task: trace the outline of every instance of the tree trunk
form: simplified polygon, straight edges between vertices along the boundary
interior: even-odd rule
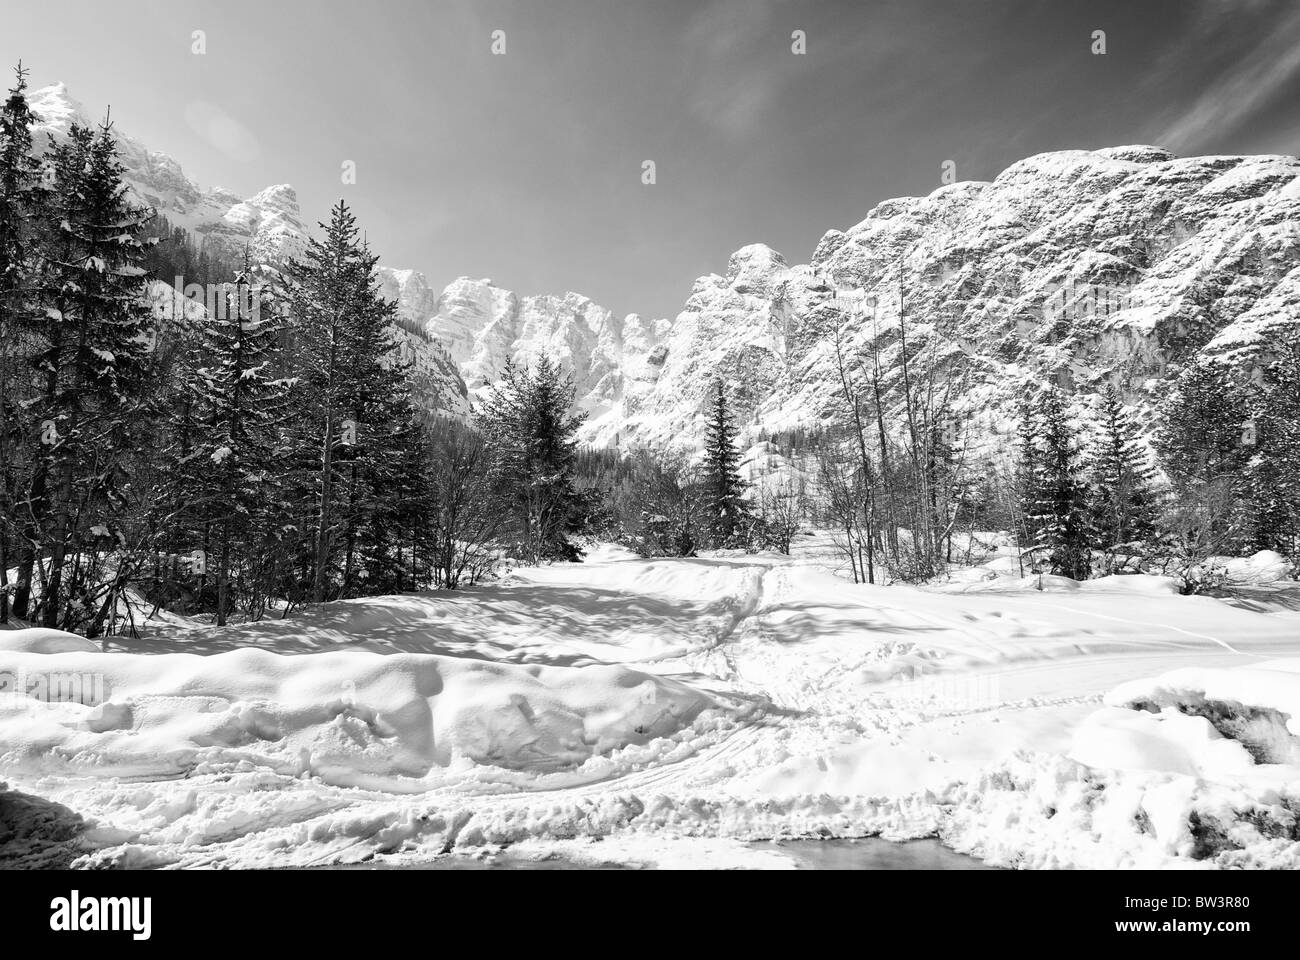
[[[332,478],[334,432],[331,413],[327,413],[327,420],[322,452],[321,498],[319,507],[315,548],[315,565],[313,581],[312,598],[314,603],[324,602],[325,580],[330,550],[330,528],[332,521],[333,476]]]
[[[14,596],[13,614],[23,620],[30,615],[30,602],[39,534],[39,521],[43,516],[47,507],[47,468],[43,458],[36,468],[29,491],[29,503],[22,533],[23,542],[17,565],[17,583]]]
[[[58,628],[63,572],[71,531],[70,505],[72,494],[72,468],[70,463],[65,465],[59,486],[58,507],[55,513],[50,559],[50,572],[42,597],[43,625],[48,628]]]
[[[216,625],[222,627],[226,625],[227,619],[228,591],[230,555],[230,544],[229,525],[228,520],[222,522],[220,537],[220,554],[217,575],[217,598]]]

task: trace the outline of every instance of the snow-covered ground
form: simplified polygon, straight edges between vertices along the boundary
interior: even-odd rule
[[[744,841],[793,837],[932,837],[994,863],[1021,866],[1300,866],[1300,616],[1289,580],[1240,601],[1178,596],[1168,581],[1136,575],[1077,584],[980,570],[938,589],[854,585],[828,572],[813,542],[792,557],[766,556],[642,561],[614,547],[597,548],[584,564],[518,570],[506,581],[465,591],[337,602],[282,620],[217,629],[176,623],[100,653],[90,642],[30,630],[0,634],[0,684],[26,693],[0,697],[0,843],[11,864],[277,866],[488,855],[510,845],[512,854],[634,864],[792,866],[776,847],[746,847]]]

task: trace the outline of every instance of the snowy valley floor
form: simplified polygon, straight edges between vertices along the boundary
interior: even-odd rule
[[[94,644],[35,630],[0,633],[0,683],[29,692],[0,698],[0,865],[283,867],[365,862],[424,863],[441,856],[549,858],[630,865],[791,867],[797,861],[762,839],[926,836],[997,865],[1025,867],[1300,867],[1300,664],[1300,619],[1292,583],[1273,584],[1236,601],[1177,596],[1169,582],[1151,577],[1109,578],[1081,585],[972,577],[942,589],[856,586],[830,574],[810,555],[646,561],[606,546],[581,564],[518,570],[507,581],[464,591],[337,602],[286,619],[223,629],[175,623],[99,653]],[[84,705],[52,694],[76,680]]]

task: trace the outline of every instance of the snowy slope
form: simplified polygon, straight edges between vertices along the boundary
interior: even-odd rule
[[[329,603],[288,619],[225,629],[162,623],[142,641],[111,640],[105,653],[40,630],[0,634],[0,679],[11,692],[22,675],[28,696],[0,696],[0,776],[11,789],[63,813],[45,855],[90,864],[265,866],[492,854],[504,845],[572,856],[597,839],[601,860],[655,861],[672,852],[739,853],[718,843],[788,837],[933,837],[998,864],[1028,867],[1299,867],[1300,756],[1293,712],[1300,702],[1300,623],[1287,600],[1259,610],[1177,593],[1159,577],[1105,578],[1079,585],[1004,582],[954,593],[849,584],[799,556],[644,561],[605,547],[584,564],[520,570],[512,580],[461,591]],[[49,695],[81,678],[80,702]]]

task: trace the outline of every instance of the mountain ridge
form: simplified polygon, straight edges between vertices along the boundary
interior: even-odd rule
[[[599,446],[692,447],[701,437],[707,390],[718,376],[729,383],[741,426],[752,440],[771,432],[831,424],[842,412],[835,346],[855,364],[878,357],[886,403],[899,404],[903,342],[919,376],[962,376],[952,412],[987,440],[1008,434],[1019,403],[1050,383],[1083,395],[1113,384],[1146,423],[1181,368],[1198,357],[1219,356],[1244,367],[1258,366],[1273,339],[1300,323],[1300,159],[1281,155],[1178,157],[1158,146],[1134,144],[1036,154],[1012,164],[992,180],[946,184],[924,196],[884,199],[852,226],[825,232],[806,263],[793,263],[764,243],[747,244],[729,257],[725,273],[700,276],[674,319],[619,316],[580,293],[520,295],[480,278],[458,277],[437,293],[420,271],[381,267],[385,295],[398,302],[399,326],[430,407],[462,418],[491,385],[507,358],[525,363],[546,352],[573,373],[577,409],[588,415],[580,439]],[[141,196],[210,243],[249,245],[262,257],[292,256],[308,236],[293,188],[281,183],[243,200],[220,188],[203,191],[185,177],[177,161],[121,137],[129,181]],[[56,84],[33,95],[33,108],[55,134],[79,114],[65,87]]]

